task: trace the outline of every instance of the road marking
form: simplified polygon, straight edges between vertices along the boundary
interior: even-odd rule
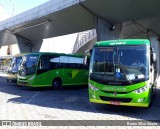
[[[26,104],[29,104],[40,92],[40,91],[36,93],[30,98],[30,99],[26,101]]]

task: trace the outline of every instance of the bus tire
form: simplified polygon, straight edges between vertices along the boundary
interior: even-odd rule
[[[62,80],[59,78],[57,78],[53,80],[52,85],[53,89],[59,90],[62,89]]]

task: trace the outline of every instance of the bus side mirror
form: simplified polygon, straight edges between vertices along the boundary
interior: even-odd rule
[[[88,50],[86,50],[85,53],[85,55],[91,55],[92,51],[92,49]]]
[[[91,55],[92,51],[91,48],[90,50],[86,50],[85,52],[85,56],[83,60],[83,64],[86,65],[87,65],[87,55]]]
[[[85,53],[85,55],[90,54],[90,51],[92,50],[86,50]]]
[[[153,52],[151,55],[151,60],[154,64],[157,60],[156,55],[157,54]]]

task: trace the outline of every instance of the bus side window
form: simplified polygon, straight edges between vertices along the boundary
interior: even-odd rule
[[[69,66],[69,64],[67,63],[60,63],[62,66],[62,68],[68,68]]]
[[[45,72],[43,62],[42,56],[39,61],[37,72],[37,74],[41,74],[41,73]]]
[[[70,66],[70,68],[76,68],[76,64],[75,63],[71,63]]]
[[[77,69],[82,69],[83,65],[84,64],[77,64]]]
[[[51,56],[49,60],[50,60],[51,69],[53,69],[57,68],[62,67],[61,63],[60,62],[60,57],[58,56]]]
[[[66,56],[60,56],[60,63],[59,64],[61,68],[68,68],[69,66],[68,61],[68,57]]]
[[[53,67],[51,68],[57,68],[62,66],[58,63],[53,63]]]

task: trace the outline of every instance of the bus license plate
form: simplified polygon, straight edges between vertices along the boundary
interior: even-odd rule
[[[110,101],[110,104],[115,105],[120,105],[120,102],[116,101]]]

